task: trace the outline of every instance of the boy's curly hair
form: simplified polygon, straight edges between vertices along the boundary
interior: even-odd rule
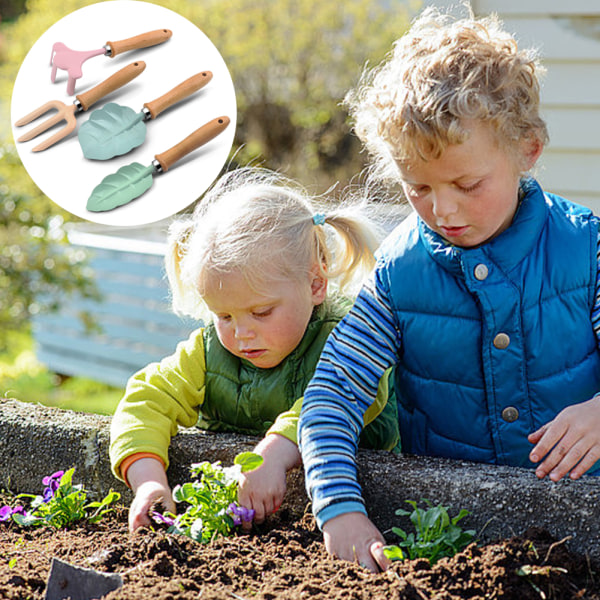
[[[462,143],[468,134],[464,122],[475,119],[487,122],[493,126],[499,143],[510,148],[526,138],[537,138],[543,145],[549,140],[546,125],[539,114],[539,75],[543,70],[533,50],[520,50],[514,38],[504,30],[497,16],[476,19],[472,14],[463,19],[455,19],[434,8],[428,8],[414,22],[409,32],[395,42],[394,48],[383,63],[371,70],[366,70],[356,90],[350,91],[345,100],[355,120],[355,131],[375,160],[374,175],[380,179],[397,179],[396,162],[417,159],[437,159],[448,145]]]

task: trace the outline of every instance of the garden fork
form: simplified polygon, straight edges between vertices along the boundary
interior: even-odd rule
[[[86,92],[77,95],[73,104],[69,106],[58,100],[49,101],[22,118],[15,122],[15,126],[20,127],[30,123],[52,109],[58,110],[42,123],[17,139],[17,142],[29,141],[64,120],[66,124],[62,129],[32,149],[33,152],[43,151],[65,137],[75,129],[76,125],[75,114],[86,110],[102,98],[126,84],[142,73],[146,66],[144,61],[137,61],[128,65]]]

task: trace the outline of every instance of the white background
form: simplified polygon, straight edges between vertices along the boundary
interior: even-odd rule
[[[228,69],[219,52],[205,34],[188,20],[164,7],[132,0],[116,0],[92,5],[67,15],[47,30],[32,47],[22,64],[16,79],[11,104],[12,130],[18,152],[26,170],[45,195],[72,214],[100,224],[123,226],[146,224],[166,218],[183,209],[199,197],[217,176],[228,157],[233,141],[236,123],[235,91]],[[28,125],[16,128],[13,123],[49,100],[59,100],[70,106],[75,98],[67,95],[67,71],[58,68],[54,85],[51,81],[50,58],[54,42],[62,42],[72,50],[87,51],[149,31],[163,28],[170,29],[173,35],[168,41],[153,47],[125,52],[113,58],[103,55],[92,57],[82,64],[83,76],[75,82],[75,95],[88,90],[131,62],[143,60],[147,67],[138,77],[101,100],[86,111],[76,113],[77,126],[74,132],[44,151],[32,153],[31,149],[63,126],[65,122],[27,142],[20,143],[15,140],[44,120],[44,115]],[[115,102],[141,112],[144,103],[152,101],[194,74],[206,70],[212,71],[214,77],[205,87],[147,122],[146,142],[125,155],[100,162],[84,158],[77,136],[78,129],[94,110],[109,102]],[[95,186],[122,166],[137,162],[144,166],[150,165],[155,156],[170,148],[208,121],[221,116],[227,116],[232,120],[226,130],[209,143],[185,157],[165,172],[154,174],[152,187],[136,200],[110,211],[96,213],[86,210],[87,200]]]

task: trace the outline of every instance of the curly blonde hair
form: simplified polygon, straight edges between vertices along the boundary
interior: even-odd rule
[[[395,42],[392,52],[379,66],[364,72],[358,87],[347,95],[345,101],[355,121],[355,131],[373,158],[374,178],[393,181],[399,178],[395,163],[420,159],[428,160],[438,158],[447,146],[464,142],[468,135],[465,122],[469,120],[481,120],[493,126],[499,145],[512,149],[524,139],[539,140],[543,145],[549,140],[546,125],[539,114],[540,88],[538,78],[543,71],[533,50],[520,50],[514,38],[504,30],[497,16],[476,19],[471,12],[467,18],[457,19],[428,7],[413,23],[408,33]]]
[[[202,298],[208,285],[230,273],[241,273],[251,288],[267,295],[270,281],[294,279],[300,281],[317,265],[324,277],[337,283],[340,291],[355,291],[374,264],[374,252],[381,239],[379,229],[365,214],[364,203],[332,205],[317,204],[299,184],[279,174],[265,169],[247,167],[228,172],[207,192],[192,215],[173,222],[170,228],[166,265],[175,312],[206,320],[208,312]]]

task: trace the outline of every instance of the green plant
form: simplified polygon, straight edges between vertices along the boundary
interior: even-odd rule
[[[235,527],[252,520],[254,511],[239,506],[237,502],[238,486],[241,473],[250,471],[261,465],[264,460],[259,455],[249,452],[236,455],[233,467],[222,467],[220,462],[211,463],[207,461],[191,465],[191,473],[195,480],[175,487],[173,491],[173,499],[178,503],[184,502],[188,505],[184,513],[176,516],[169,512],[162,514],[155,512],[151,515],[156,522],[168,524],[167,532],[185,535],[205,544],[217,537],[230,535]]]
[[[58,471],[44,478],[42,483],[46,486],[42,495],[24,494],[18,494],[17,499],[30,499],[30,506],[28,511],[21,504],[14,507],[4,506],[0,509],[0,521],[6,521],[10,519],[23,527],[47,525],[58,529],[82,520],[86,520],[91,523],[96,523],[113,510],[110,506],[120,498],[120,494],[112,491],[102,500],[91,502],[87,500],[88,492],[81,484],[73,485],[72,479],[75,469],[71,468],[67,471]]]
[[[419,508],[416,501],[409,500],[405,501],[413,507],[412,512],[400,508],[394,513],[399,516],[408,516],[415,527],[416,533],[408,533],[399,527],[393,527],[392,531],[402,539],[398,545],[391,545],[384,548],[384,555],[391,560],[399,560],[421,558],[426,558],[433,564],[443,557],[451,557],[470,543],[475,535],[475,530],[463,530],[457,523],[470,513],[463,509],[453,519],[449,516],[448,507],[440,505],[435,506],[427,499],[421,500],[427,505],[427,509]]]

